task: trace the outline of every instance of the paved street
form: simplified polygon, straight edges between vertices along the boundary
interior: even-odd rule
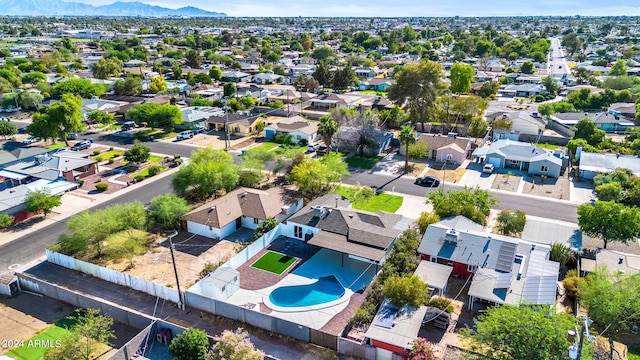
[[[565,201],[535,197],[523,195],[509,194],[502,191],[489,190],[490,193],[497,198],[499,202],[494,208],[499,209],[521,210],[529,215],[577,223],[576,205]],[[423,196],[427,193],[436,190],[415,185],[413,179],[374,174],[370,174],[366,172],[354,173],[343,181],[344,183],[351,184],[358,182],[362,185],[382,187],[386,191],[392,191],[395,186],[395,193]],[[461,185],[445,184],[445,190],[456,190],[463,189]]]
[[[0,273],[12,264],[26,264],[44,255],[44,250],[46,246],[56,243],[60,234],[66,232],[66,219],[47,227],[38,230],[26,236],[24,236],[0,247]],[[144,204],[149,203],[152,198],[158,195],[172,192],[170,184],[171,179],[170,175],[147,183],[122,195],[116,196],[109,200],[91,209],[93,210],[100,209],[117,203],[124,202],[140,201]]]
[[[562,75],[571,73],[569,69],[564,58],[564,53],[561,47],[561,43],[560,38],[551,38],[551,44],[550,59],[549,64],[550,74],[558,74]]]

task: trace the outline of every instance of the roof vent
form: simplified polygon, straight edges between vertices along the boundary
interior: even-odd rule
[[[445,242],[453,243],[457,243],[459,239],[459,233],[454,230],[456,229],[451,229],[446,232],[444,240],[445,240]]]
[[[624,260],[624,258],[619,258],[618,264],[620,265],[623,264]]]
[[[353,219],[354,215],[355,214],[350,214],[348,215],[350,219]]]
[[[317,206],[312,206],[311,208],[313,212],[313,216],[319,218],[320,218],[325,215],[327,211],[326,210],[323,206],[319,205],[315,205]]]
[[[208,212],[210,212],[215,211],[216,207],[217,206],[211,206]]]
[[[284,215],[288,215],[290,211],[290,206],[282,206],[281,209],[281,213]]]
[[[241,198],[243,198],[247,196],[247,192],[245,191],[241,194]]]

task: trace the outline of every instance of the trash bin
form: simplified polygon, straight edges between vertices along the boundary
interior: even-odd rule
[[[93,138],[89,138],[89,142],[93,144],[94,143],[94,139]]]

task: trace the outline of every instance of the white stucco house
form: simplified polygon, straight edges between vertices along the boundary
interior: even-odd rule
[[[280,222],[285,220],[303,207],[303,196],[298,192],[286,187],[277,187],[266,190],[261,190],[240,187],[187,213],[183,218],[188,232],[215,239],[222,239],[243,228],[255,230],[260,222],[269,217],[273,217]]]
[[[309,121],[301,116],[296,116],[284,119],[276,123],[271,124],[265,127],[264,131],[266,139],[272,139],[281,134],[292,134],[292,143],[297,143],[303,139],[310,143],[314,142],[318,137],[317,130],[318,132],[318,126],[316,122]]]
[[[488,148],[486,154],[486,163],[492,164],[497,168],[511,168],[522,171],[532,175],[544,175],[559,178],[563,164],[562,158],[552,152],[542,148],[537,147],[532,144],[505,139],[493,142]]]

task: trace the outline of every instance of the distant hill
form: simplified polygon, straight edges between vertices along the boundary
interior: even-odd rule
[[[3,15],[12,16],[45,16],[58,15],[81,16],[131,16],[154,17],[180,16],[199,17],[221,17],[227,15],[223,13],[206,11],[195,7],[189,6],[176,9],[172,9],[150,5],[139,2],[123,2],[119,1],[109,5],[95,6],[83,3],[69,2],[58,0],[0,0],[0,5]]]

